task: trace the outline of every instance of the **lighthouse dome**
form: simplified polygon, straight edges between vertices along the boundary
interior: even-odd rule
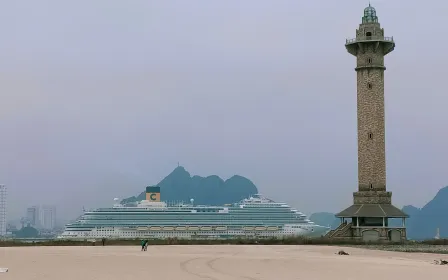
[[[369,6],[364,9],[364,15],[362,19],[362,23],[374,23],[378,22],[378,17],[377,17],[375,8],[373,7],[369,4]]]

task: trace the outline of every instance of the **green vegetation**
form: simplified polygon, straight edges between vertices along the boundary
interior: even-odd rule
[[[348,240],[335,240],[322,237],[318,238],[295,237],[291,238],[253,239],[210,240],[191,240],[171,238],[169,239],[149,239],[149,245],[218,245],[222,244],[231,245],[322,245],[333,246],[360,247],[370,249],[393,251],[410,252],[448,253],[448,239],[440,240],[430,240],[418,242],[413,241],[409,241],[393,244],[377,243]],[[63,240],[54,240],[35,242],[26,242],[18,240],[8,240],[0,241],[0,247],[35,246],[102,246],[101,239],[97,239],[94,243],[92,240],[77,241]],[[126,240],[121,240],[111,239],[106,241],[106,246],[140,246],[140,239]]]
[[[435,245],[423,244],[414,244],[392,245],[376,245],[350,246],[353,247],[357,247],[374,250],[378,250],[398,252],[417,253],[425,253],[444,254],[448,254],[448,245]]]

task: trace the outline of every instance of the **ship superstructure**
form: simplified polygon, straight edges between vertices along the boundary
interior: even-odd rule
[[[116,238],[124,239],[143,238],[180,238],[191,239],[195,238],[224,239],[243,237],[253,237],[264,238],[300,235],[305,236],[320,236],[329,231],[328,227],[316,225],[308,219],[306,215],[284,203],[274,201],[258,194],[245,199],[237,203],[220,206],[195,205],[193,199],[188,203],[179,203],[171,206],[160,200],[160,187],[146,187],[146,199],[133,206],[128,206],[117,203],[112,208],[101,208],[91,211],[87,211],[77,220],[73,223],[67,224],[65,230],[59,237],[65,239]]]

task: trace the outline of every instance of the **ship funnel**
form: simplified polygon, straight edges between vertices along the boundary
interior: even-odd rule
[[[156,186],[149,186],[147,187],[146,188],[146,200],[152,202],[160,202],[160,187]]]

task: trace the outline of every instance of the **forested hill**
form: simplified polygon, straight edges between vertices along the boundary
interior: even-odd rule
[[[195,204],[212,205],[220,205],[237,202],[251,195],[258,193],[257,187],[248,179],[239,175],[235,175],[225,181],[219,177],[215,175],[205,177],[197,176],[192,176],[184,167],[180,166],[175,169],[167,176],[163,180],[157,184],[161,190],[161,201],[181,201],[188,202],[194,198]],[[122,203],[128,203],[138,201],[145,199],[145,193],[144,191],[137,196],[133,196],[122,200]]]

